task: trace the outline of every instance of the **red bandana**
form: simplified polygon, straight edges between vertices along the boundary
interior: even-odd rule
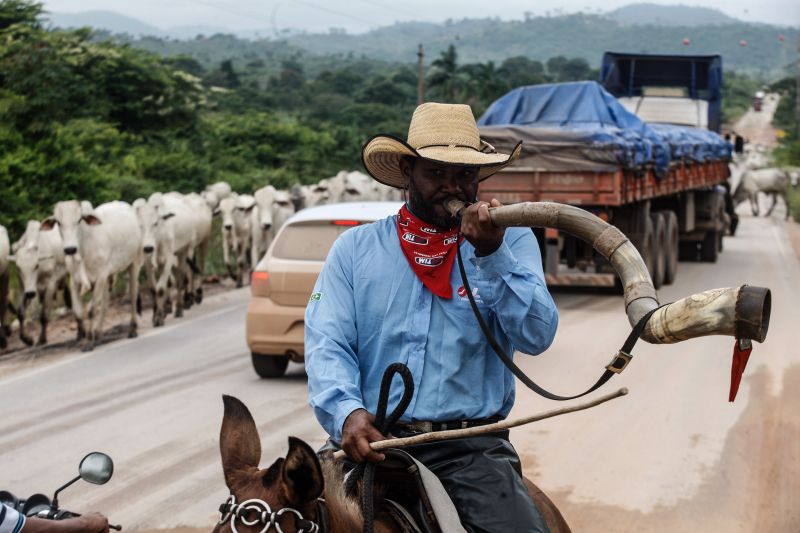
[[[399,211],[397,218],[397,225],[401,248],[411,267],[417,276],[432,293],[443,298],[450,299],[452,295],[452,288],[450,282],[450,276],[455,257],[455,253],[458,230],[444,230],[430,226],[413,215],[404,204]]]

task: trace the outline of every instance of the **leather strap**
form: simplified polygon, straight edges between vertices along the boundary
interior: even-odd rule
[[[632,359],[631,352],[649,319],[658,308],[652,310],[643,316],[633,328],[623,346],[594,385],[584,392],[571,396],[563,396],[552,393],[538,385],[523,372],[504,351],[495,338],[480,312],[474,299],[471,288],[467,279],[459,246],[457,250],[457,261],[460,273],[471,307],[483,333],[494,351],[509,370],[523,383],[530,389],[542,396],[551,400],[562,401],[575,399],[586,395],[596,390],[606,383],[613,375],[621,373]]]

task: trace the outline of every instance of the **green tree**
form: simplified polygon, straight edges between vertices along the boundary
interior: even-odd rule
[[[514,56],[503,61],[498,70],[498,74],[507,84],[509,88],[545,83],[550,81],[545,72],[544,66],[540,61],[531,59],[525,56]]]
[[[43,12],[43,8],[41,3],[22,0],[2,0],[0,3],[0,30],[4,30],[15,24],[21,24],[38,29],[40,24],[38,19]]]
[[[467,78],[458,65],[458,56],[455,47],[451,43],[445,51],[441,52],[440,57],[432,62],[432,70],[428,77],[427,82],[428,87],[434,92],[436,92],[447,101],[455,103],[461,101],[461,95],[467,83]]]

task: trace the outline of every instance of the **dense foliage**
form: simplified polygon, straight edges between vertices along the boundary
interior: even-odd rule
[[[317,56],[277,43],[242,55],[236,38],[221,36],[169,44],[174,55],[158,55],[131,44],[100,37],[89,30],[47,31],[38,22],[42,6],[26,0],[0,0],[0,222],[18,235],[27,219],[44,217],[57,199],[82,198],[97,203],[113,199],[133,200],[157,190],[195,191],[216,180],[227,180],[237,191],[251,191],[269,182],[283,188],[297,182],[308,183],[360,165],[360,146],[372,135],[381,132],[403,136],[417,100],[417,65],[346,56]],[[497,62],[466,63],[461,60],[461,48],[451,44],[435,57],[426,60],[426,100],[469,103],[477,116],[496,98],[518,85],[597,78],[597,73],[585,59],[556,55],[544,62],[519,54]],[[755,82],[746,77],[729,75],[730,89],[748,102]],[[206,57],[208,41],[229,55]]]
[[[797,80],[792,77],[787,77],[771,85],[769,90],[780,94],[781,98],[772,123],[779,130],[780,143],[774,153],[776,163],[782,166],[791,167],[796,171],[800,168],[800,122],[797,113]],[[795,220],[800,222],[800,189],[795,187],[789,189],[789,197],[791,210]]]
[[[784,78],[770,87],[771,91],[781,94],[781,99],[775,113],[773,123],[775,127],[779,129],[780,145],[775,152],[776,159],[779,164],[796,167],[800,167],[800,127],[798,120],[796,104],[797,92],[797,83],[795,78]]]

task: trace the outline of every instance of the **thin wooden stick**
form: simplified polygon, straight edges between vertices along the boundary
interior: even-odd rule
[[[430,432],[408,437],[389,439],[370,443],[371,450],[379,451],[390,448],[400,448],[417,444],[480,435],[495,432],[562,415],[587,409],[628,394],[628,388],[622,388],[615,392],[598,398],[590,402],[513,420],[506,420],[490,424],[468,428]],[[342,449],[334,453],[334,460],[345,459],[346,455]]]

